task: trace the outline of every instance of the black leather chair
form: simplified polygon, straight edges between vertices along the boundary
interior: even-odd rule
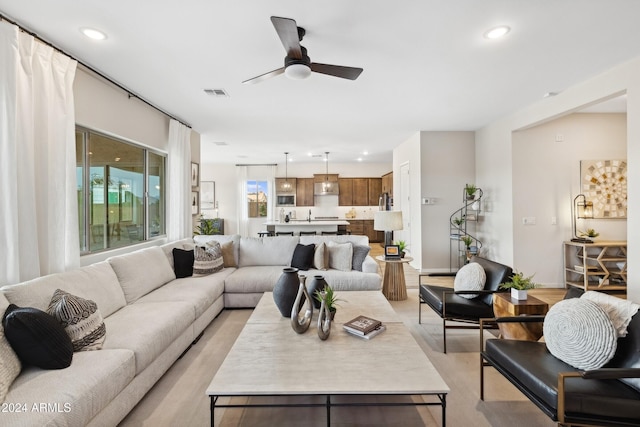
[[[640,426],[640,389],[619,381],[625,378],[640,378],[640,334],[640,313],[636,313],[627,327],[628,335],[618,338],[615,355],[603,368],[586,371],[575,368],[554,357],[548,350],[544,342],[506,339],[490,339],[486,341],[486,348],[480,352],[480,398],[484,401],[484,366],[492,366],[516,387],[549,417],[563,426],[579,425],[612,426]],[[523,316],[488,319],[500,322],[544,322],[544,316]],[[566,293],[565,298],[579,297],[581,293],[572,288]]]
[[[480,264],[484,269],[486,276],[486,281],[484,289],[479,291],[465,291],[455,292],[453,288],[426,284],[422,283],[423,279],[431,277],[425,274],[419,274],[419,323],[421,323],[421,308],[423,304],[427,304],[442,318],[443,332],[443,352],[446,353],[446,329],[478,329],[480,325],[480,319],[494,317],[493,308],[493,293],[497,292],[500,284],[509,280],[513,272],[511,267],[477,256],[473,256],[470,261]],[[462,298],[459,294],[479,294],[473,299]],[[458,323],[448,325],[449,321]],[[459,322],[468,324],[460,326]]]

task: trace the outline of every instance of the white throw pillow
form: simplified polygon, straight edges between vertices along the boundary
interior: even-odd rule
[[[457,273],[454,280],[454,291],[466,291],[483,290],[486,282],[486,274],[483,267],[480,264],[472,262],[462,267]],[[476,298],[479,294],[461,294],[460,297],[471,299]]]
[[[576,368],[587,370],[600,368],[613,358],[617,347],[617,337],[615,328],[606,312],[597,304],[591,300],[580,298],[570,298],[554,304],[545,317],[543,329],[546,345],[553,356]]]
[[[332,241],[329,241],[326,246],[329,253],[329,268],[336,269],[342,271],[351,271],[352,267],[353,250],[353,246],[350,242],[344,243],[336,243]]]

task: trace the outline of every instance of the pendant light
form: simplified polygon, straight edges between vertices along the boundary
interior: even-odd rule
[[[281,184],[281,189],[288,192],[291,191],[292,187],[290,183],[288,181],[288,152],[285,152],[285,182]]]
[[[328,174],[329,154],[329,152],[325,152],[326,169],[325,176],[325,180],[322,185],[323,185],[323,191],[326,192],[330,191],[332,187],[332,183],[329,181]]]

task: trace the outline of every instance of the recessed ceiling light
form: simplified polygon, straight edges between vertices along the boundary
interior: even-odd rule
[[[361,161],[364,159],[360,158],[355,159],[359,162],[363,162]]]
[[[85,35],[85,36],[94,40],[105,40],[108,36],[103,32],[93,28],[83,27],[84,28],[80,28],[81,33]]]
[[[484,37],[490,39],[496,39],[504,36],[510,31],[510,27],[506,26],[500,26],[493,28],[484,33]]]

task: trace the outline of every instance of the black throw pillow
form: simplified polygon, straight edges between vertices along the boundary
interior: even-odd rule
[[[294,251],[291,263],[291,267],[294,267],[304,271],[309,270],[313,265],[313,260],[315,249],[315,244],[306,245],[298,244],[297,245]]]
[[[193,275],[194,257],[194,250],[183,250],[178,248],[174,248],[172,252],[173,252],[174,264],[174,270],[177,278],[189,277]]]
[[[32,365],[44,369],[62,369],[70,366],[73,355],[73,347],[71,339],[62,326],[54,317],[39,309],[28,307],[19,307],[14,304],[10,304],[5,312],[3,319],[3,324],[5,335],[21,362],[26,365]]]

